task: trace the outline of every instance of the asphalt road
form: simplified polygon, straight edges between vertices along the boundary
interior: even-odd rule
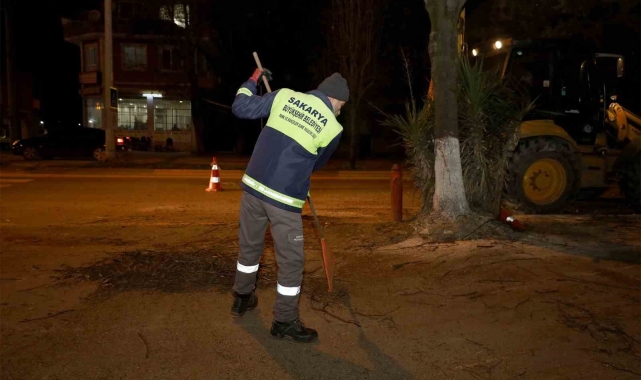
[[[155,216],[155,223],[160,223],[160,219],[178,220],[183,214],[197,215],[210,221],[236,220],[242,192],[239,185],[243,171],[222,171],[221,176],[223,191],[215,193],[205,192],[209,184],[209,170],[178,170],[79,168],[52,168],[44,170],[29,171],[4,168],[0,173],[0,227],[23,228],[88,223],[107,218],[139,218],[142,214]],[[373,207],[383,214],[389,215],[389,172],[363,172],[357,173],[333,171],[327,171],[313,177],[311,193],[321,215],[331,210],[341,210],[347,207]],[[418,201],[409,182],[405,182],[405,188],[408,198],[406,206],[418,207]]]

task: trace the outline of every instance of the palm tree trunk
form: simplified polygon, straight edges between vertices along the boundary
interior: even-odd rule
[[[433,211],[438,214],[449,219],[455,219],[460,216],[469,214],[470,209],[466,198],[462,172],[458,134],[457,75],[456,64],[458,60],[458,35],[457,24],[461,8],[465,1],[461,0],[425,0],[432,25],[432,30],[430,34],[429,52],[432,63],[432,80],[434,88],[435,124],[435,189],[433,201]]]

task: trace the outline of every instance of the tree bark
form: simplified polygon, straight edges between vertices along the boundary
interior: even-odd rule
[[[191,106],[191,121],[194,126],[194,135],[196,138],[196,153],[200,154],[204,153],[205,149],[203,142],[204,132],[204,126],[202,118],[201,101],[200,90],[198,82],[198,73],[196,67],[198,64],[197,58],[198,51],[195,46],[188,42],[188,50],[191,54],[188,54],[186,61],[188,66],[187,68],[189,75]]]
[[[354,168],[359,157],[360,129],[358,120],[362,106],[360,101],[365,100],[376,78],[376,67],[379,39],[382,23],[381,15],[383,7],[387,5],[387,0],[331,0],[331,27],[328,31],[328,46],[332,48],[326,50],[330,53],[326,56],[327,61],[321,62],[338,68],[339,72],[346,78],[350,91],[350,100],[346,106],[346,136],[348,140],[350,168]]]
[[[358,127],[358,106],[354,105],[348,109],[348,117],[347,124],[348,122],[349,140],[349,160],[351,169],[356,169],[356,163],[358,159],[359,128]]]
[[[200,154],[204,153],[204,146],[203,142],[204,132],[204,124],[202,116],[201,103],[201,98],[198,83],[198,76],[194,71],[190,77],[190,89],[191,105],[192,123],[194,128],[196,154]]]
[[[450,219],[469,214],[470,209],[466,198],[462,172],[458,134],[457,73],[458,53],[458,32],[457,25],[461,9],[465,2],[464,0],[424,0],[432,23],[429,44],[429,52],[432,65],[432,78],[434,94],[435,118],[435,189],[433,201],[433,212]]]

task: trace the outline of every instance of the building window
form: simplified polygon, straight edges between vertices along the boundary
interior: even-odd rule
[[[128,130],[147,130],[147,99],[135,98],[130,99],[124,98],[118,100],[118,125],[119,129]]]
[[[160,16],[161,20],[172,21],[181,28],[185,28],[189,21],[189,14],[190,10],[188,5],[180,4],[176,4],[172,6],[162,6],[160,9]]]
[[[85,61],[85,72],[92,72],[98,70],[98,45],[95,43],[85,45],[84,59]]]
[[[184,100],[177,100],[155,99],[154,102],[155,106],[154,113],[155,117],[154,122],[155,130],[160,131],[176,131],[191,130],[191,105],[190,101]]]
[[[159,61],[160,71],[180,71],[183,65],[179,52],[175,47],[169,46],[160,46],[159,49]]]
[[[207,58],[203,54],[196,52],[194,57],[195,61],[195,69],[197,74],[202,77],[209,76],[210,71],[208,66],[209,66]]]
[[[87,126],[93,128],[102,128],[102,113],[103,105],[102,98],[98,97],[88,97],[85,101],[86,112],[87,118]]]
[[[122,46],[122,64],[123,70],[133,70],[142,71],[146,70],[147,66],[147,46],[140,44],[127,44]]]

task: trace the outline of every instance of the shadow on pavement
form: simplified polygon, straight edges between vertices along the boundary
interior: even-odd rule
[[[520,242],[569,254],[586,256],[598,260],[611,260],[638,264],[641,263],[641,244],[639,244],[639,235],[641,231],[641,219],[634,215],[587,215],[577,216],[555,215],[548,215],[530,219],[525,223],[528,229],[520,238]]]
[[[319,350],[317,344],[304,344],[272,338],[262,319],[256,313],[250,313],[241,318],[236,319],[235,323],[250,334],[255,340],[265,347],[266,352],[273,357],[282,368],[295,379],[413,379],[412,375],[398,365],[392,358],[385,354],[373,343],[367,339],[362,329],[358,328],[359,340],[359,345],[367,354],[374,368],[372,370],[338,357],[332,356]],[[347,296],[350,313],[352,312],[351,302]],[[320,335],[321,342],[324,336]]]
[[[570,241],[554,236],[530,233],[518,241],[529,245],[548,249],[566,254],[584,256],[589,257],[595,260],[610,260],[628,263],[641,264],[641,250],[638,246],[634,246],[622,244],[609,243],[606,241]]]

